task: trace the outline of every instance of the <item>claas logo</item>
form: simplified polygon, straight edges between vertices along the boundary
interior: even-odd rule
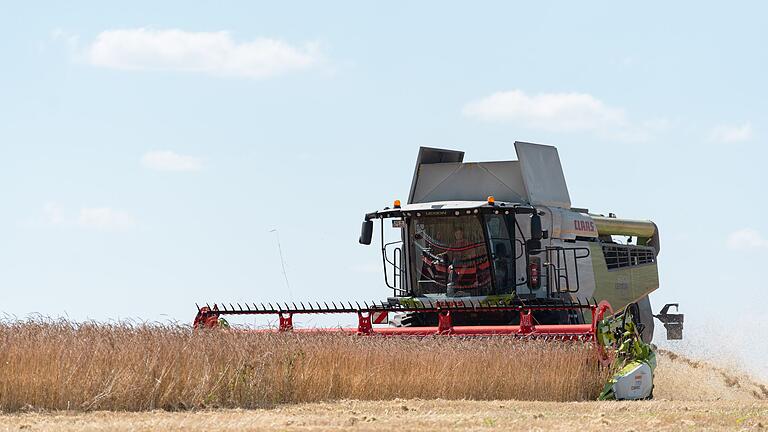
[[[576,230],[583,231],[588,231],[592,232],[596,231],[595,227],[594,222],[590,221],[576,220],[574,222],[574,227]]]

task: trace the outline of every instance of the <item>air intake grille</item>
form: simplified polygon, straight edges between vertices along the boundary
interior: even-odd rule
[[[608,269],[613,269],[650,264],[655,262],[655,249],[651,247],[630,245],[605,244],[602,248],[606,263]]]

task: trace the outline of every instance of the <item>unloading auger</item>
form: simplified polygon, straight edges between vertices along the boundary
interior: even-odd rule
[[[572,206],[556,147],[515,142],[519,161],[463,162],[464,152],[429,148],[420,148],[407,204],[396,199],[391,206],[364,215],[359,243],[371,245],[375,221],[379,221],[385,284],[393,291],[386,301],[355,303],[216,304],[199,307],[194,327],[228,327],[225,315],[271,315],[279,317],[279,326],[273,331],[336,332],[373,336],[431,336],[540,338],[593,344],[600,362],[616,371],[600,398],[607,399],[640,399],[652,396],[655,356],[651,347],[655,317],[665,325],[668,339],[682,339],[683,314],[669,312],[670,304],[654,316],[648,295],[659,287],[657,260],[660,248],[659,228],[651,221],[623,219]],[[294,329],[293,316],[305,314],[357,314],[358,326],[348,328]],[[385,235],[385,220],[391,220],[392,234]]]

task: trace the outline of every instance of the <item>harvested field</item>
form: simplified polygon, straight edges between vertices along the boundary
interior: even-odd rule
[[[218,330],[194,331],[186,326],[72,323],[67,321],[4,322],[0,328],[0,410],[6,412],[34,409],[61,410],[182,410],[194,408],[262,408],[279,404],[338,400],[342,399],[377,400],[398,398],[495,400],[502,399],[566,401],[595,399],[602,388],[607,371],[597,368],[592,347],[581,343],[522,341],[505,338],[467,339],[437,337],[411,338],[356,337],[339,334],[273,334]]]
[[[0,416],[0,431],[39,430],[64,431],[183,431],[202,432],[225,431],[319,431],[351,430],[356,431],[427,431],[440,430],[485,431],[493,430],[526,431],[560,430],[625,431],[765,430],[768,425],[768,402],[705,401],[671,401],[661,400],[634,402],[564,402],[391,400],[387,401],[344,401],[286,405],[270,409],[119,413],[111,412],[71,413],[66,412],[17,414]]]

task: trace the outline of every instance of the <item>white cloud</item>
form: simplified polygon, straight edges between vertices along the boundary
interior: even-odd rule
[[[512,90],[495,93],[468,103],[463,107],[462,113],[467,117],[489,122],[508,123],[521,127],[552,132],[583,132],[592,133],[609,139],[634,142],[649,140],[653,134],[668,129],[669,121],[665,119],[652,119],[633,122],[628,119],[623,109],[608,105],[590,94],[573,92],[567,93],[545,93],[530,95],[521,90]]]
[[[106,207],[99,208],[81,208],[78,220],[78,225],[85,228],[92,228],[107,231],[113,231],[130,229],[136,225],[135,219],[129,214],[121,211]]]
[[[555,131],[589,131],[625,128],[629,124],[622,109],[611,107],[589,94],[579,93],[545,93],[534,95],[528,95],[519,89],[505,92],[498,92],[486,97],[468,103],[463,109],[463,114],[469,117],[492,122],[513,122],[536,128]]]
[[[768,239],[765,239],[759,231],[749,228],[745,228],[736,231],[729,234],[726,240],[726,244],[728,248],[734,250],[757,249],[768,249]]]
[[[725,143],[730,143],[747,141],[751,139],[753,135],[752,127],[750,123],[745,123],[741,125],[721,125],[714,128],[711,132],[710,136],[713,141]]]
[[[150,169],[161,171],[197,171],[201,170],[203,164],[202,159],[195,157],[185,155],[181,155],[174,152],[165,150],[166,151],[151,151],[144,154],[141,160],[143,166]]]
[[[166,70],[204,73],[222,76],[233,76],[253,78],[266,78],[292,71],[310,68],[321,62],[322,56],[317,43],[309,43],[298,47],[281,40],[268,38],[259,38],[246,42],[235,42],[227,31],[211,32],[189,32],[177,29],[157,30],[139,28],[135,29],[112,30],[101,32],[85,51],[85,57],[88,63],[95,66],[127,70]]]

